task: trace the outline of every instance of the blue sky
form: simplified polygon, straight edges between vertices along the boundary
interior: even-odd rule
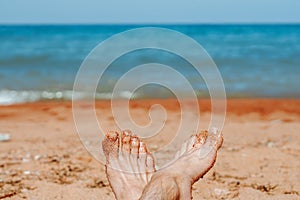
[[[0,0],[0,23],[4,24],[16,23],[20,24],[25,23],[37,23],[41,24],[46,23],[124,23],[300,23],[300,0],[109,0],[105,1],[101,0],[50,0],[46,1],[38,0]]]

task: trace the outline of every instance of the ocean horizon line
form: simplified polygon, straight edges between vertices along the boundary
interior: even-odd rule
[[[210,22],[204,23],[153,23],[55,23],[49,22],[51,23],[0,23],[0,26],[300,26],[300,22],[258,22],[260,23],[255,22],[251,22],[237,23],[233,22],[229,23],[227,22],[221,23],[223,22],[209,23]]]

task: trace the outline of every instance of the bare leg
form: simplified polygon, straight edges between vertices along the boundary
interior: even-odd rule
[[[155,171],[154,162],[152,155],[148,152],[144,143],[136,136],[132,135],[130,131],[123,131],[122,134],[115,132],[109,132],[104,140],[102,144],[104,153],[106,157],[106,174],[111,186],[117,200],[136,200],[140,197],[145,186],[150,180],[152,175]]]
[[[182,145],[182,149],[178,151],[175,159],[173,164],[157,172],[153,175],[151,180],[146,186],[140,199],[141,200],[148,200],[152,199],[163,200],[188,200],[192,199],[191,190],[192,192],[192,185],[200,178],[210,170],[214,164],[216,159],[217,151],[221,146],[223,141],[221,133],[215,130],[211,130],[210,132],[204,131],[199,134],[194,135],[186,142]]]

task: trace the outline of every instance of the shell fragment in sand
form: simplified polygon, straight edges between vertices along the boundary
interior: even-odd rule
[[[0,142],[5,142],[10,140],[10,134],[4,134],[0,133]]]

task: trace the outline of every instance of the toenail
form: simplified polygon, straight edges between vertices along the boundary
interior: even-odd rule
[[[119,136],[119,134],[117,132],[113,131],[109,131],[106,135],[107,138],[111,140],[114,140],[118,138]]]
[[[133,145],[138,146],[139,144],[139,142],[137,138],[132,138],[131,143]]]
[[[129,130],[125,130],[121,133],[123,133],[123,135],[127,136],[131,135],[131,131]]]

